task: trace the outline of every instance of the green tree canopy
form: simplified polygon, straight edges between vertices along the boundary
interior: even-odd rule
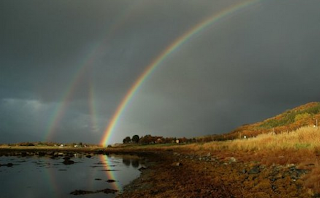
[[[138,143],[140,138],[139,137],[138,135],[134,135],[132,138],[132,142],[137,143]]]
[[[123,139],[123,142],[124,144],[132,142],[131,141],[131,139],[128,135],[127,137]]]

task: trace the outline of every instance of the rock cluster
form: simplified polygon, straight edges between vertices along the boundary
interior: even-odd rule
[[[8,163],[6,164],[0,164],[0,168],[2,166],[12,167],[14,165],[12,163]]]
[[[142,175],[131,184],[125,188],[125,191],[119,197],[216,197],[280,197],[311,197],[303,186],[302,177],[309,171],[297,168],[295,165],[282,166],[278,165],[268,166],[263,165],[258,162],[240,162],[235,157],[231,157],[221,160],[209,153],[205,155],[185,154],[174,152],[167,152],[155,156],[153,159],[156,163],[145,170],[142,170]]]

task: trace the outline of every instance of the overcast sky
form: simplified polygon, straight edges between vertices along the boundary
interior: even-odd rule
[[[121,101],[137,79],[147,67],[162,51],[183,34],[213,14],[244,1],[238,0],[89,0],[0,0],[0,143],[32,141],[81,142],[100,143],[104,132]],[[172,137],[192,137],[210,134],[226,133],[243,124],[257,122],[299,105],[313,101],[319,101],[320,67],[320,0],[262,0],[226,16],[189,38],[185,43],[168,55],[146,79],[123,112],[111,136],[110,143],[121,142],[124,137],[137,134],[141,136],[149,134]]]

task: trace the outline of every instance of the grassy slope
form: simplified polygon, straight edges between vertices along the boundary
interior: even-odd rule
[[[249,137],[254,137],[260,134],[267,133],[271,133],[273,132],[277,134],[284,132],[292,131],[304,126],[316,125],[316,120],[320,121],[320,102],[312,102],[286,111],[278,115],[260,122],[255,123],[241,126],[237,128],[224,136],[228,139],[235,139],[246,136]]]

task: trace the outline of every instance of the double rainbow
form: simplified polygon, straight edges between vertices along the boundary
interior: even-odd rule
[[[128,104],[138,90],[141,85],[155,70],[171,53],[188,41],[192,37],[205,29],[211,25],[226,17],[231,15],[243,9],[251,6],[255,4],[261,0],[249,0],[233,5],[205,19],[196,25],[179,37],[172,43],[168,46],[148,65],[144,71],[138,78],[134,83],[125,96],[122,100],[120,104],[117,108],[109,124],[104,131],[102,140],[101,140],[100,144],[104,146],[108,144],[111,136],[123,112],[128,105]]]
[[[88,49],[88,54],[81,59],[78,65],[75,69],[74,73],[70,79],[70,83],[67,85],[65,90],[62,94],[59,101],[60,101],[56,106],[56,107],[49,119],[47,128],[45,134],[45,141],[52,141],[57,130],[57,126],[61,121],[64,115],[70,101],[71,101],[77,86],[88,71],[92,70],[92,66],[94,62],[99,54],[99,52],[104,51],[105,45],[115,34],[117,30],[121,29],[132,15],[136,14],[137,11],[135,9],[139,4],[134,3],[132,4],[128,4],[128,6],[120,12],[117,18],[111,27],[106,30],[106,36],[101,42],[97,43]],[[94,114],[96,110],[96,105],[93,100],[94,94],[94,88],[92,83],[90,87],[89,99],[89,103],[90,113],[93,117],[92,119],[93,129],[96,130],[98,129],[97,124],[96,114]]]

